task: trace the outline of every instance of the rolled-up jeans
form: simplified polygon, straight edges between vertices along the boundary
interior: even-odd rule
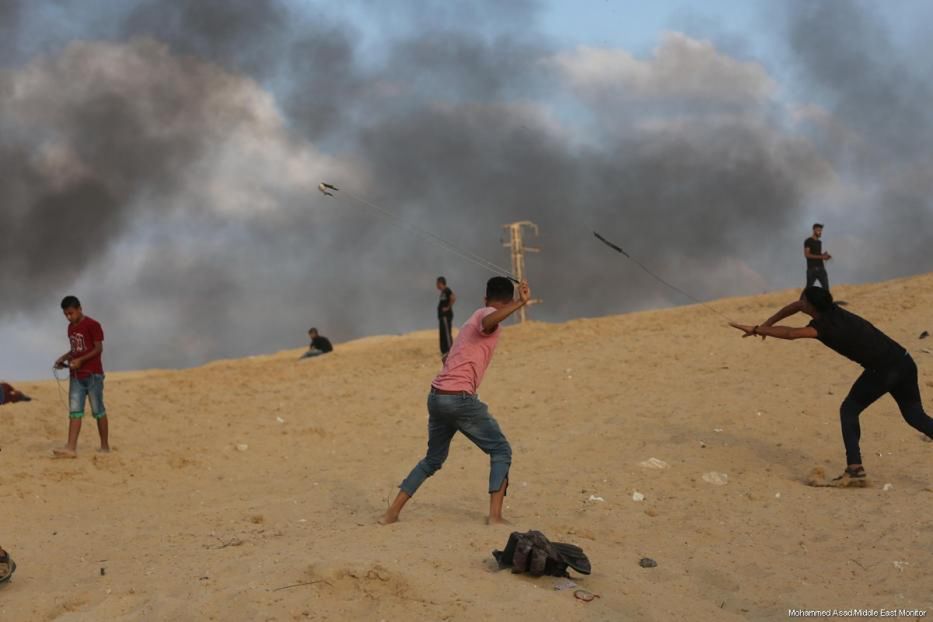
[[[455,434],[459,431],[490,457],[489,493],[493,493],[501,489],[508,475],[511,462],[511,448],[497,422],[490,414],[486,405],[474,395],[465,394],[455,395],[443,395],[430,393],[427,402],[429,415],[428,428],[428,445],[426,454],[399,486],[402,491],[412,496],[425,480],[441,468],[448,455],[450,444]]]

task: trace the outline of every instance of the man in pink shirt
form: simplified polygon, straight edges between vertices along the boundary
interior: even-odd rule
[[[396,522],[403,507],[425,480],[441,468],[447,457],[452,438],[458,430],[491,457],[489,482],[490,504],[488,520],[490,524],[503,522],[502,506],[508,483],[508,475],[511,462],[511,448],[495,419],[489,414],[487,405],[480,401],[476,393],[491,359],[499,337],[498,325],[530,300],[530,290],[526,281],[519,284],[519,300],[514,299],[515,289],[511,281],[503,277],[494,277],[487,282],[485,307],[475,311],[461,329],[446,359],[442,370],[433,380],[428,400],[429,421],[428,426],[428,446],[426,455],[412,470],[399,487],[400,491],[380,522],[385,525]]]

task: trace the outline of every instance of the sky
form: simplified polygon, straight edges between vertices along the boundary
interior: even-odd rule
[[[530,317],[549,322],[691,303],[592,239],[594,229],[623,245],[634,257],[699,300],[803,286],[802,243],[813,221],[824,221],[831,283],[860,283],[933,270],[932,65],[933,42],[922,32],[933,16],[930,2],[789,1],[629,2],[354,0],[339,4],[291,0],[125,0],[0,1],[0,332],[0,379],[49,378],[51,362],[68,347],[59,300],[73,293],[104,327],[106,369],[174,368],[302,346],[312,324],[334,341],[434,327],[435,277],[444,274],[458,296],[455,324],[480,304],[488,271],[432,243],[383,213],[347,199],[355,195],[498,265],[508,265],[501,224],[522,219],[538,223],[541,252],[526,259],[533,293],[544,302],[531,308]],[[324,179],[346,190],[337,200],[320,195],[315,188]]]

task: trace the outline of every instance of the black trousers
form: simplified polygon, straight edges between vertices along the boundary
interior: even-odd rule
[[[818,280],[823,289],[829,291],[829,286],[828,275],[824,266],[819,268],[808,268],[806,275],[806,287],[810,287]]]
[[[453,316],[452,315],[439,317],[439,334],[440,350],[442,357],[445,357],[449,351],[452,345],[452,322]]]
[[[855,382],[840,408],[841,426],[848,464],[861,464],[861,457],[859,445],[860,435],[859,415],[866,408],[886,393],[890,393],[896,402],[905,421],[913,427],[933,439],[933,419],[926,415],[923,409],[919,390],[916,365],[908,353],[902,359],[885,369],[877,370],[865,370]]]

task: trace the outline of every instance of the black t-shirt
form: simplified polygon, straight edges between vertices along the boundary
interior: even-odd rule
[[[809,237],[804,241],[804,247],[808,249],[812,255],[822,255],[822,241]],[[824,268],[824,263],[823,259],[815,259],[807,258],[807,269],[816,268]]]
[[[808,324],[817,331],[818,338],[823,344],[867,369],[883,369],[898,362],[906,353],[905,349],[866,320],[846,310],[834,305],[831,311],[823,313]]]
[[[453,293],[449,287],[445,287],[440,294],[437,311],[439,319],[440,318],[446,317],[452,320],[453,314],[452,308],[448,308],[448,310],[444,311],[444,307],[450,307],[450,300]]]
[[[318,336],[313,338],[310,344],[310,348],[316,349],[326,353],[327,352],[331,352],[333,349],[331,342],[325,337],[321,336]]]

